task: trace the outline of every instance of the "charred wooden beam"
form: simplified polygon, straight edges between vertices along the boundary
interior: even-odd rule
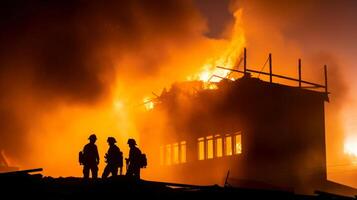
[[[269,57],[269,79],[270,77],[269,81],[270,79],[270,83],[272,83],[272,76],[273,78],[272,73],[273,75],[272,68],[272,55],[270,52]]]
[[[244,75],[246,73],[247,65],[247,55],[246,48],[244,48],[244,73],[243,71]]]
[[[271,74],[271,76],[276,77],[293,81],[295,81],[307,84],[314,86],[318,88],[325,88],[325,86],[323,85],[310,82],[289,77],[281,75],[273,74]],[[246,69],[247,72],[249,72],[261,74],[270,76],[270,73],[254,70],[250,69]],[[244,72],[239,70],[233,69],[217,66],[217,68],[233,71],[241,73],[245,73]]]
[[[297,81],[298,83],[299,79],[289,77],[281,75],[274,74],[270,74],[274,77],[276,77],[289,80],[293,81]],[[322,88],[325,88],[325,86],[318,84],[302,80],[301,79],[301,83],[303,83],[311,85]],[[256,70],[247,69],[248,72],[259,73],[265,75],[270,75],[269,73],[256,71]]]
[[[339,195],[326,192],[322,191],[316,190],[317,191],[313,192],[321,197],[323,197],[327,199],[332,199],[349,200],[356,199],[351,197]]]
[[[328,94],[328,86],[327,71],[327,65],[324,65],[324,69],[325,81],[325,93]]]
[[[36,168],[34,169],[20,170],[16,171],[12,171],[8,172],[0,173],[0,176],[6,175],[4,176],[11,175],[16,175],[27,174],[35,172],[39,172],[43,171],[43,168]]]
[[[299,82],[299,86],[301,89],[301,82],[302,78],[301,73],[301,59],[299,59],[298,62],[298,68]]]

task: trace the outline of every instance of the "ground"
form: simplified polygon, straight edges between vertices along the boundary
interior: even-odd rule
[[[93,199],[107,199],[128,197],[136,199],[140,198],[145,199],[201,199],[205,198],[222,199],[230,199],[234,197],[238,199],[354,199],[325,193],[317,193],[314,195],[298,195],[291,192],[272,190],[265,190],[224,187],[220,187],[216,185],[210,186],[198,186],[159,182],[140,180],[134,180],[124,176],[120,176],[103,180],[104,179],[90,180],[84,180],[81,178],[70,177],[66,178],[59,178],[43,177],[39,174],[35,175],[22,174],[5,176],[0,174],[0,194],[4,197],[11,197],[11,199]]]

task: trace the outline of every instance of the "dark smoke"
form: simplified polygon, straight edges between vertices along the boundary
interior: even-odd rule
[[[26,151],[31,144],[25,140],[28,128],[37,123],[36,117],[55,108],[59,104],[72,104],[93,105],[110,94],[109,88],[116,78],[121,78],[127,80],[155,76],[160,69],[158,64],[165,54],[165,46],[170,40],[172,44],[188,43],[189,37],[201,32],[203,26],[197,27],[195,23],[201,19],[196,12],[191,1],[144,0],[120,1],[61,1],[45,1],[41,0],[27,1],[0,1],[0,93],[0,149],[4,149],[8,155],[21,159],[26,157]],[[124,58],[128,54],[138,54],[136,66],[117,66],[114,61]]]
[[[328,67],[328,81],[329,85],[328,89],[330,93],[329,98],[330,99],[329,103],[325,104],[325,116],[326,138],[326,142],[328,161],[328,167],[338,165],[335,163],[347,163],[344,160],[344,144],[345,130],[343,124],[343,120],[342,111],[346,102],[349,97],[348,90],[349,90],[349,86],[345,77],[342,70],[347,68],[344,62],[339,60],[336,56],[326,52],[320,52],[320,53],[312,55],[309,60],[311,60],[311,66],[318,66],[318,63],[322,61],[329,64]],[[314,69],[312,73],[319,74],[318,69]]]

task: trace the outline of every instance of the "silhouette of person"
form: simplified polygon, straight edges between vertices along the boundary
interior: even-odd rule
[[[136,141],[133,139],[129,139],[127,143],[129,145],[130,149],[129,154],[129,158],[126,158],[127,170],[126,176],[131,176],[137,179],[140,179],[140,165],[141,153],[140,149],[136,147]]]
[[[84,146],[82,154],[82,164],[84,165],[83,170],[83,175],[85,179],[89,178],[89,173],[91,170],[92,178],[96,179],[98,175],[98,171],[99,157],[97,146],[95,144],[97,138],[95,134],[91,134],[93,135],[90,135],[89,140],[90,142]]]
[[[106,179],[111,172],[112,176],[117,176],[118,174],[118,168],[120,168],[120,175],[122,175],[123,157],[122,153],[119,148],[119,147],[115,145],[116,141],[114,137],[108,137],[107,141],[109,146],[108,152],[106,153],[105,157],[107,165],[106,166],[101,177]]]

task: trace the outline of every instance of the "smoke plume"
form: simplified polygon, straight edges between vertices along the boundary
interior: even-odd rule
[[[1,18],[0,23],[1,30],[0,37],[0,94],[0,148],[21,167],[43,167],[48,170],[46,174],[59,175],[71,175],[77,169],[65,170],[63,166],[73,167],[77,165],[77,153],[86,142],[88,135],[94,132],[100,135],[99,145],[105,146],[106,136],[116,136],[123,145],[128,137],[137,137],[135,130],[130,121],[128,111],[141,102],[143,95],[148,94],[160,85],[164,85],[173,80],[183,79],[185,73],[180,73],[191,69],[182,62],[173,64],[176,59],[189,58],[182,51],[194,53],[198,49],[190,50],[199,43],[205,43],[202,33],[206,30],[204,21],[190,1],[110,1],[45,1],[38,0],[30,1],[2,1],[0,7]]]

